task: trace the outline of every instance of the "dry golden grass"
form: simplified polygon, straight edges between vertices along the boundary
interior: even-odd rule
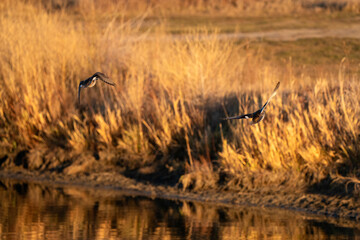
[[[3,1],[0,5],[0,85],[0,119],[1,155],[9,155],[9,160],[2,167],[13,166],[13,160],[20,151],[29,151],[28,162],[29,169],[65,168],[64,162],[75,163],[80,155],[97,158],[105,164],[120,165],[128,169],[135,170],[145,166],[162,165],[183,173],[179,181],[185,188],[192,187],[196,189],[215,187],[219,184],[248,189],[256,189],[266,186],[297,186],[301,189],[328,179],[336,183],[345,182],[351,192],[359,190],[360,167],[359,132],[360,128],[359,85],[355,75],[347,73],[346,60],[339,64],[339,75],[321,74],[317,77],[297,76],[292,73],[291,66],[271,66],[262,61],[261,56],[246,50],[247,43],[241,44],[216,38],[217,33],[201,29],[191,31],[182,38],[167,39],[162,25],[153,28],[151,33],[142,30],[144,15],[126,20],[120,15],[108,16],[100,9],[75,14],[64,11],[50,11],[38,6],[21,2]],[[265,101],[277,81],[282,81],[279,93],[269,106],[265,120],[257,125],[251,126],[245,121],[221,122],[222,117],[255,110]],[[79,82],[97,71],[106,72],[117,85],[113,88],[100,84],[93,88],[84,90],[82,94],[82,107],[76,108],[76,93]],[[47,162],[46,167],[42,166],[40,162]]]

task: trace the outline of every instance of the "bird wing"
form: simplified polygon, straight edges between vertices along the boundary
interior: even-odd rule
[[[115,86],[115,83],[109,82],[104,79],[100,77],[99,78],[100,80],[110,85]]]
[[[248,119],[253,117],[253,113],[249,113],[251,114],[247,114],[236,116],[224,118],[223,120],[240,119]]]
[[[264,105],[261,109],[261,112],[263,112],[270,101],[277,93],[277,91],[280,85],[280,83],[279,81],[274,89],[272,94]]]
[[[115,86],[115,83],[110,82],[108,81],[109,77],[108,77],[104,74],[100,72],[98,72],[94,74],[94,77],[97,77],[102,81],[110,85]]]

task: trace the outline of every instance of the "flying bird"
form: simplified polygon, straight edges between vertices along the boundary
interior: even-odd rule
[[[230,117],[224,119],[224,120],[239,119],[252,119],[251,125],[254,124],[258,123],[263,120],[263,119],[265,116],[265,109],[266,107],[269,103],[271,99],[275,96],[280,85],[280,82],[278,82],[272,94],[262,108],[253,113],[246,114],[238,116]]]
[[[110,85],[115,86],[115,83],[109,82],[109,77],[105,75],[106,74],[100,72],[96,72],[95,74],[87,79],[80,82],[78,90],[78,102],[80,106],[80,93],[82,88],[90,88],[94,86],[95,86],[97,80],[100,80]]]

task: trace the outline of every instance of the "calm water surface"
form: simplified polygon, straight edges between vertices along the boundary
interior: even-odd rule
[[[218,206],[209,204],[155,199],[129,195],[115,191],[67,187],[51,187],[38,184],[17,182],[6,180],[0,180],[0,239],[141,239],[360,239],[360,229],[358,223],[352,222],[343,222],[333,219],[328,222],[318,217],[301,214],[283,210],[274,210],[244,207],[234,207]]]

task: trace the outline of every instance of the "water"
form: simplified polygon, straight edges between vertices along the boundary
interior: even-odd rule
[[[43,185],[0,180],[0,239],[142,239],[360,239],[360,230],[359,223],[351,222],[341,222],[335,219],[328,219],[277,209],[263,209],[248,207],[221,206],[212,204],[165,200],[134,196],[116,191],[82,188],[45,186]]]

